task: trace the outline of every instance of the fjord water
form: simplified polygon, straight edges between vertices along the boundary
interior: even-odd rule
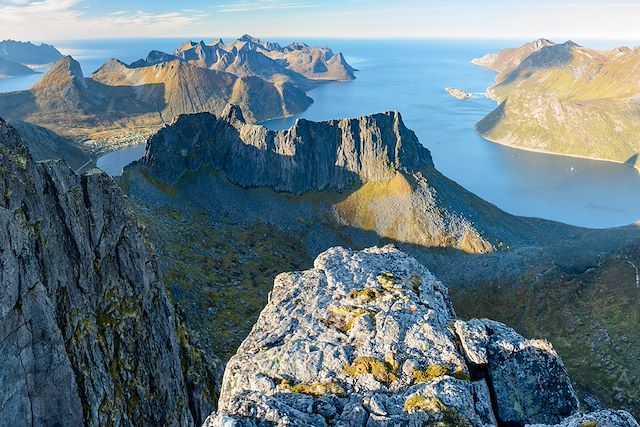
[[[507,47],[519,45],[522,41],[408,40],[379,41],[367,40],[306,40],[309,44],[330,46],[343,52],[350,63],[359,70],[356,81],[345,83],[326,83],[308,93],[316,101],[307,111],[295,117],[264,123],[270,129],[286,129],[297,119],[323,120],[357,116],[389,110],[400,110],[407,126],[415,131],[421,142],[431,150],[437,168],[447,176],[481,197],[514,214],[539,217],[587,227],[608,227],[629,224],[640,219],[640,175],[632,168],[617,164],[526,152],[498,145],[484,140],[474,130],[474,124],[495,107],[495,103],[482,95],[493,81],[495,73],[470,64],[472,58]],[[64,54],[70,54],[80,61],[86,76],[94,71],[106,60],[114,56],[128,63],[143,56],[151,49],[170,51],[181,44],[182,39],[61,42],[57,44]],[[140,157],[144,151],[140,146],[104,155],[97,164],[112,175],[120,174],[123,166]],[[469,101],[456,100],[444,91],[447,85],[475,93]],[[285,44],[291,40],[277,40]]]

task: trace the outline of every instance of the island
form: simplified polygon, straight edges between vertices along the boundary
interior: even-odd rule
[[[471,98],[472,94],[468,92],[464,91],[460,89],[450,87],[446,87],[445,90],[452,96],[458,99],[463,100],[467,100]]]
[[[616,162],[637,167],[637,158],[640,151],[640,76],[637,71],[640,66],[640,48],[620,47],[602,51],[581,46],[571,41],[559,44],[543,39],[516,48],[474,59],[472,63],[497,71],[496,84],[488,90],[488,95],[498,103],[498,107],[476,124],[477,131],[488,140],[512,147],[533,151]]]

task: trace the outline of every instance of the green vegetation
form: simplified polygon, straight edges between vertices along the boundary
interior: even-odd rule
[[[306,384],[302,383],[294,385],[290,385],[288,382],[283,380],[280,384],[281,387],[295,393],[311,395],[311,396],[320,397],[328,395],[344,396],[344,389],[340,385],[335,382],[323,382]]]
[[[261,223],[242,225],[230,225],[226,223],[216,223],[203,211],[183,212],[177,209],[152,209],[137,205],[138,216],[146,227],[147,235],[159,254],[166,284],[182,310],[187,324],[205,350],[217,355],[226,361],[233,355],[239,345],[249,332],[267,301],[267,297],[272,288],[275,276],[281,272],[300,270],[309,267],[312,263],[300,239],[280,233],[274,226]]]
[[[383,384],[388,385],[397,380],[398,376],[397,372],[399,367],[399,362],[394,359],[394,355],[390,353],[385,356],[385,360],[380,360],[373,357],[357,357],[351,364],[344,367],[345,374],[354,377],[370,374],[379,382]]]
[[[506,323],[525,336],[544,338],[551,342],[567,367],[570,377],[575,381],[579,395],[593,394],[603,401],[604,406],[626,409],[636,416],[640,416],[640,366],[637,362],[637,344],[640,340],[640,310],[636,307],[640,291],[636,283],[634,265],[640,265],[640,248],[636,247],[603,258],[602,265],[582,272],[564,272],[556,268],[545,271],[546,267],[540,267],[514,280],[510,278],[496,279],[474,286],[452,284],[448,287],[459,317],[465,318],[486,317]],[[615,388],[617,393],[610,393]]]

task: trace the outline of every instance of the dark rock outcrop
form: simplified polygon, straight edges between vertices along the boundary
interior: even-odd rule
[[[230,105],[219,120],[209,113],[182,116],[171,126],[162,129],[148,141],[147,151],[142,161],[157,177],[170,184],[175,183],[185,172],[206,166],[221,170],[232,182],[246,187],[267,186],[276,190],[298,194],[313,190],[341,190],[363,182],[380,182],[392,180],[399,168],[418,169],[434,166],[429,151],[420,145],[413,131],[406,128],[399,113],[390,112],[357,118],[317,122],[299,120],[288,130],[275,132],[260,126],[243,124],[241,111]]]
[[[205,426],[279,426],[294,425],[317,426],[482,426],[542,424],[582,425],[579,421],[603,420],[603,425],[637,427],[635,420],[626,412],[603,411],[591,414],[578,414],[578,402],[564,365],[549,342],[538,340],[527,340],[502,324],[486,320],[457,321],[447,290],[423,265],[395,248],[389,246],[356,252],[334,247],[318,256],[311,270],[277,276],[270,300],[250,334],[226,367],[218,412],[207,420]]]
[[[126,202],[119,189],[107,175],[95,169],[79,177],[59,161],[35,162],[13,128],[0,119],[0,360],[0,420],[11,425],[195,425],[214,407],[217,397],[215,364],[194,348],[188,333],[179,323],[163,287],[153,253],[144,240],[137,222],[125,209]]]
[[[445,178],[434,167],[430,152],[420,144],[414,133],[405,127],[399,112],[389,112],[356,118],[317,122],[298,120],[289,130],[273,132],[261,126],[245,124],[237,107],[228,106],[219,119],[210,114],[184,115],[149,139],[145,156],[132,167],[143,167],[159,180],[170,185],[177,184],[185,172],[211,169],[222,172],[229,181],[243,187],[265,187],[297,195],[307,192],[324,192],[335,199],[329,214],[340,226],[348,225],[376,232],[379,236],[422,246],[456,248],[469,253],[491,252],[495,249],[488,239],[497,223],[481,225],[489,217],[482,212],[491,210],[494,217],[505,216],[494,207],[479,199]]]

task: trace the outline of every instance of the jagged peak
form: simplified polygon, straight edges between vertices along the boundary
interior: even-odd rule
[[[248,34],[245,34],[238,38],[238,41],[245,42],[251,42],[256,44],[260,44],[261,42],[261,40],[259,38],[252,36]]]
[[[540,38],[526,44],[529,45],[535,48],[539,49],[546,46],[555,45],[556,43],[548,39],[544,38]]]
[[[207,44],[210,46],[223,46],[225,43],[222,38],[217,39],[219,40],[212,41]]]
[[[221,114],[220,113],[220,118],[229,122],[233,124],[242,124],[246,123],[241,107],[235,104],[227,103],[224,108]]]
[[[191,40],[190,40],[183,42],[183,43],[177,50],[177,51],[181,51],[188,50],[192,48],[197,45],[197,43]]]
[[[32,89],[45,88],[53,88],[63,86],[73,82],[79,84],[82,88],[86,88],[86,84],[80,64],[69,55],[67,55],[53,65],[49,71],[44,75],[42,79],[33,86]]]

